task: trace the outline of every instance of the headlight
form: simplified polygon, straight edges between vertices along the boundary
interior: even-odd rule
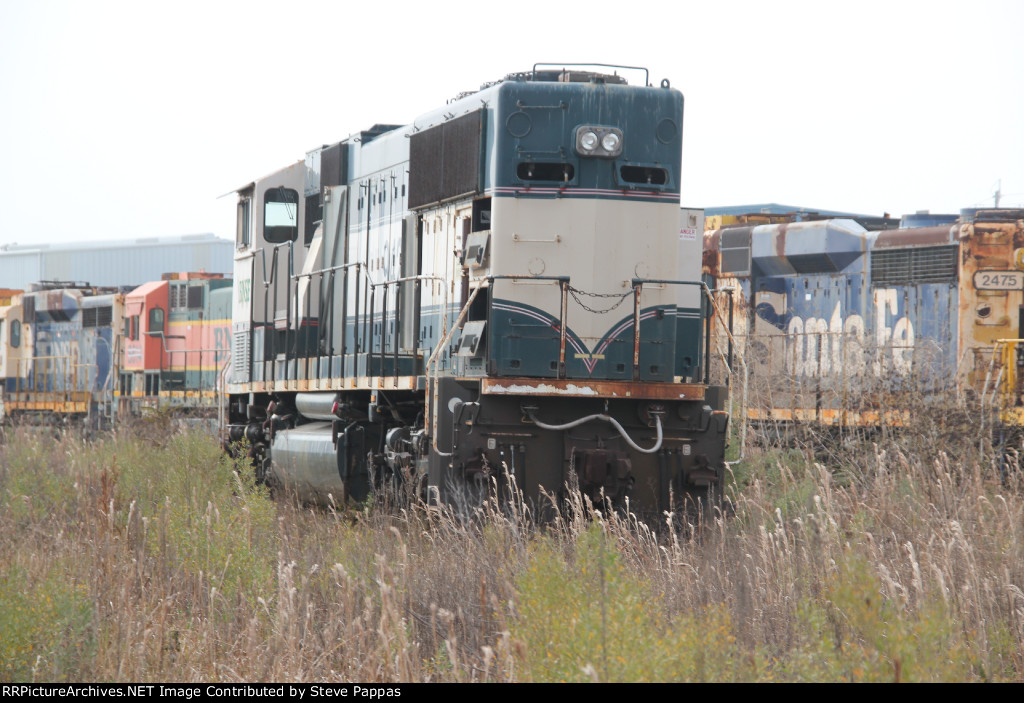
[[[607,132],[604,136],[601,141],[602,148],[608,152],[615,152],[621,142],[619,135],[614,132]]]
[[[584,125],[577,128],[576,135],[576,152],[581,156],[611,158],[617,157],[622,153],[623,141],[622,131],[614,127]]]

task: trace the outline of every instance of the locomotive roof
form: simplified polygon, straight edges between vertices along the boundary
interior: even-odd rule
[[[128,298],[133,299],[144,297],[162,286],[169,285],[169,282],[165,280],[148,282],[134,289],[127,294]]]
[[[496,96],[511,85],[558,85],[567,87],[571,85],[600,84],[616,87],[630,87],[635,90],[663,91],[670,87],[666,80],[659,88],[648,84],[631,86],[616,70],[644,71],[645,82],[650,75],[646,68],[603,64],[566,64],[535,64],[532,71],[511,73],[500,79],[483,84],[478,91],[467,91],[460,93],[444,105],[420,114],[410,123],[405,125],[385,124],[375,124],[369,128],[352,134],[343,139],[316,147],[306,154],[314,154],[336,144],[360,142],[364,145],[383,136],[391,136],[396,133],[406,137],[490,104]],[[280,168],[231,192],[242,192],[254,186],[256,182],[280,172]],[[598,68],[613,69],[611,73],[589,70],[584,68]],[[558,67],[538,70],[539,66]]]
[[[816,215],[834,217],[869,217],[866,215],[844,211],[786,205],[777,203],[752,204],[712,207],[705,207],[705,216],[728,215],[776,214],[783,215]]]

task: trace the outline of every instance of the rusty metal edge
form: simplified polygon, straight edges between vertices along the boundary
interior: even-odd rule
[[[697,384],[665,383],[650,383],[619,381],[589,381],[581,379],[549,379],[515,378],[504,379],[484,378],[481,382],[481,392],[485,395],[522,395],[556,397],[633,398],[668,400],[703,400],[705,396],[705,386]]]

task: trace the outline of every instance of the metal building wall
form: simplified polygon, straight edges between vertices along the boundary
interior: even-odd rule
[[[231,275],[234,242],[226,239],[219,239],[210,233],[177,237],[147,238],[132,240],[46,245],[14,245],[0,249],[0,288],[27,288],[30,284],[45,280],[79,281],[98,286],[135,286],[160,278],[164,273],[201,271]]]

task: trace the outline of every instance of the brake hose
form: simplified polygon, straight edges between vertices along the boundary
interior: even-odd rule
[[[662,423],[659,414],[654,415],[656,424],[657,438],[654,446],[649,449],[645,449],[636,444],[628,435],[620,423],[608,414],[594,414],[560,425],[551,425],[537,421],[532,409],[524,409],[532,422],[542,429],[554,431],[566,430],[594,420],[603,420],[613,425],[622,437],[632,448],[641,453],[650,454],[657,452],[661,447],[663,439]]]

